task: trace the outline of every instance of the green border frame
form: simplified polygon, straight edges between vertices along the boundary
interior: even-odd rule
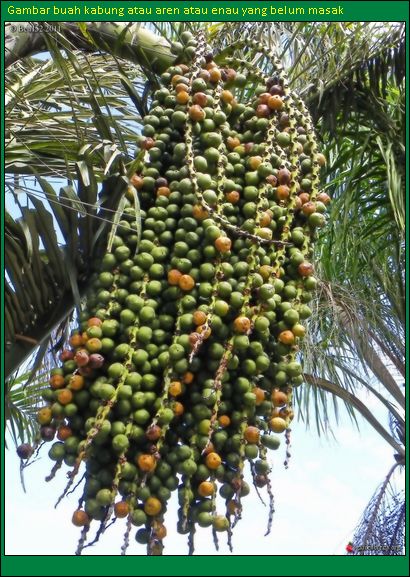
[[[87,557],[59,556],[59,563],[52,563],[52,556],[4,556],[4,516],[1,517],[2,535],[1,547],[2,575],[31,575],[35,576],[62,575],[173,575],[271,575],[275,574],[306,575],[373,575],[408,575],[408,553],[402,557],[299,556],[222,556],[211,556],[217,563],[208,564],[202,560],[202,556],[185,557],[182,564],[179,556],[150,557],[92,556]],[[212,14],[212,8],[246,7],[304,8],[305,15],[296,16],[283,13],[266,17],[266,21],[298,20],[303,21],[405,21],[408,27],[409,1],[339,1],[325,0],[321,2],[289,0],[285,2],[260,0],[254,1],[151,0],[117,1],[72,0],[40,1],[19,1],[1,0],[1,45],[4,46],[4,22],[9,21],[57,21],[62,19],[61,15],[52,15],[54,8],[71,8],[78,6],[81,13],[70,19],[75,21],[112,20],[112,17],[103,15],[93,18],[85,14],[84,7],[125,7],[124,18],[116,16],[116,20],[129,20],[126,10],[129,6],[151,8],[154,14],[156,8],[179,8],[180,14],[174,17],[157,15],[155,21],[223,21],[242,20],[242,17]],[[30,16],[11,14],[10,6],[17,8],[50,8],[48,15]],[[308,18],[308,8],[331,8],[340,6],[343,10],[341,17],[330,14]],[[1,267],[4,272],[3,236],[4,232],[4,192],[1,197]],[[183,8],[208,8],[208,15],[183,15]],[[1,50],[1,86],[4,93],[4,51]],[[132,21],[148,21],[152,19],[142,15],[132,17]],[[4,315],[4,282],[1,286],[1,310]],[[4,472],[1,487],[1,502],[4,503]],[[407,36],[406,72],[409,72],[408,40]],[[1,342],[4,342],[4,326],[2,322],[1,327]],[[1,147],[1,166],[4,166],[4,151]],[[251,17],[246,16],[246,20],[261,20],[259,16]],[[4,143],[4,125],[1,123],[1,138]],[[4,407],[2,403],[1,408],[1,418],[4,423]],[[1,453],[2,466],[4,463],[4,442]],[[2,346],[1,351],[2,367],[4,359],[4,351]],[[406,216],[408,213],[409,201],[406,197]],[[406,182],[408,191],[409,180],[407,171]],[[406,247],[409,241],[407,229],[406,234]],[[408,111],[408,93],[406,93],[406,105]],[[408,149],[408,131],[405,143]],[[1,185],[4,191],[4,177]],[[406,158],[408,167],[408,151]],[[408,536],[406,540],[408,552]]]

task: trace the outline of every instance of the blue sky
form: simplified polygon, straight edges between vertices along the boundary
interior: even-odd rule
[[[233,538],[234,554],[248,555],[342,555],[362,512],[379,483],[383,480],[393,462],[393,451],[371,427],[362,421],[359,434],[346,416],[334,431],[337,440],[318,436],[315,430],[306,430],[304,423],[294,421],[290,466],[286,471],[283,466],[284,447],[269,453],[273,468],[272,479],[276,510],[271,535],[264,537],[267,519],[267,511],[253,491],[245,500],[243,518],[236,527]],[[6,451],[6,509],[5,513],[6,535],[6,555],[73,555],[80,531],[71,524],[71,516],[80,493],[68,497],[54,510],[54,504],[66,484],[65,469],[49,484],[44,481],[52,466],[45,447],[40,460],[25,470],[27,493],[22,492],[19,475],[19,461],[13,450]],[[102,536],[99,544],[84,551],[84,555],[119,555],[125,523],[120,520]],[[187,555],[186,537],[176,533],[176,504],[175,499],[167,515],[168,535],[164,541],[165,547],[164,554]],[[196,536],[196,554],[215,555],[210,529],[199,529]],[[132,537],[129,555],[145,554],[144,547],[136,543]],[[379,413],[377,402],[368,397],[365,404]],[[221,539],[220,554],[226,555],[230,552]],[[398,485],[404,484],[403,475],[398,476]]]

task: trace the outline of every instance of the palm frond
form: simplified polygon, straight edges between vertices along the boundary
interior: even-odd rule
[[[393,483],[393,475],[399,465],[395,463],[390,470],[382,484],[376,491],[368,504],[356,529],[352,540],[353,548],[353,554],[357,556],[390,555],[388,556],[404,555],[405,539],[405,496],[403,491],[397,491]]]
[[[45,63],[31,60],[18,63],[12,73],[8,73],[6,94],[5,129],[5,172],[15,174],[37,174],[62,178],[75,174],[75,162],[85,154],[93,161],[97,177],[101,179],[108,162],[104,157],[105,146],[116,146],[115,150],[122,154],[126,163],[130,161],[138,146],[139,136],[136,130],[141,118],[123,85],[124,74],[128,73],[135,94],[143,95],[145,81],[137,67],[126,64],[119,65],[114,59],[101,56],[93,58],[93,73],[89,74],[90,66],[86,55],[71,53],[70,57],[63,58],[58,47],[50,46],[52,58]],[[65,83],[67,75],[70,79],[70,84]]]
[[[138,22],[90,22],[84,23],[64,22],[59,24],[58,29],[54,35],[58,44],[65,45],[68,41],[74,49],[92,53],[103,52],[134,62],[144,67],[148,74],[161,72],[169,66],[175,59],[169,49],[169,44],[167,40],[157,36]],[[7,67],[38,52],[44,51],[47,47],[47,29],[31,32],[15,31],[10,21],[5,27],[5,66]]]
[[[5,385],[5,423],[8,430],[15,445],[26,442],[31,443],[36,439],[39,427],[35,419],[37,407],[41,404],[41,394],[48,386],[48,377],[47,372],[43,366],[36,374],[35,379],[29,382],[30,376],[30,371],[20,375],[17,375],[7,381]]]
[[[5,333],[6,343],[5,366],[7,375],[14,371],[32,350],[50,336],[50,331],[70,313],[75,303],[79,306],[79,297],[92,271],[91,264],[98,246],[95,234],[102,238],[101,233],[111,222],[119,201],[127,187],[127,179],[119,175],[113,176],[106,182],[102,192],[109,197],[100,207],[98,201],[98,189],[91,164],[86,163],[82,174],[78,169],[78,191],[71,187],[62,188],[59,195],[40,178],[38,188],[22,184],[17,192],[12,189],[8,195],[15,199],[14,212],[20,211],[20,217],[14,218],[7,212],[5,218],[5,251],[6,283],[5,288],[6,328]],[[9,198],[9,211],[12,202]],[[84,182],[85,175],[89,180]]]

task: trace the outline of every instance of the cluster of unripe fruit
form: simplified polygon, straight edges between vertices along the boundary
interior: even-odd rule
[[[242,499],[251,491],[244,478],[244,462],[250,461],[254,484],[271,492],[267,449],[278,449],[281,433],[287,430],[293,417],[292,389],[303,382],[302,367],[297,357],[299,340],[305,336],[305,320],[312,314],[308,304],[317,285],[311,261],[314,230],[324,224],[327,195],[318,191],[320,166],[325,162],[317,150],[309,116],[302,102],[290,92],[282,70],[276,63],[274,76],[262,79],[248,103],[239,102],[247,82],[246,75],[216,64],[201,35],[197,40],[184,33],[188,48],[196,48],[193,63],[175,65],[162,75],[162,87],[155,92],[150,113],[144,118],[140,145],[143,156],[140,169],[131,178],[127,203],[107,252],[98,263],[79,329],[70,336],[70,347],[61,353],[62,366],[53,370],[44,398],[48,404],[37,413],[43,440],[52,441],[49,457],[72,468],[66,494],[83,462],[85,466],[85,486],[72,522],[83,528],[81,550],[92,520],[100,521],[100,534],[111,517],[127,518],[126,544],[132,524],[138,527],[136,541],[147,544],[149,554],[160,554],[165,533],[164,514],[172,491],[178,490],[179,510],[178,532],[189,534],[191,552],[195,525],[230,534],[241,513]],[[134,204],[136,189],[142,210],[140,215]],[[224,512],[219,511],[220,496],[225,501]],[[139,217],[143,223],[139,239]]]

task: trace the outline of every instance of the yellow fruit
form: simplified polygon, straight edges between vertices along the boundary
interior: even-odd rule
[[[46,407],[45,407],[41,409],[40,409],[37,414],[37,420],[40,425],[47,425],[51,423],[52,419],[52,412],[50,408]]]
[[[146,501],[144,505],[144,510],[146,514],[150,516],[154,516],[159,514],[162,508],[162,505],[160,500],[154,497],[149,497]]]
[[[272,431],[276,433],[281,433],[286,430],[287,426],[286,422],[283,418],[279,417],[273,417],[269,422],[269,426]]]

